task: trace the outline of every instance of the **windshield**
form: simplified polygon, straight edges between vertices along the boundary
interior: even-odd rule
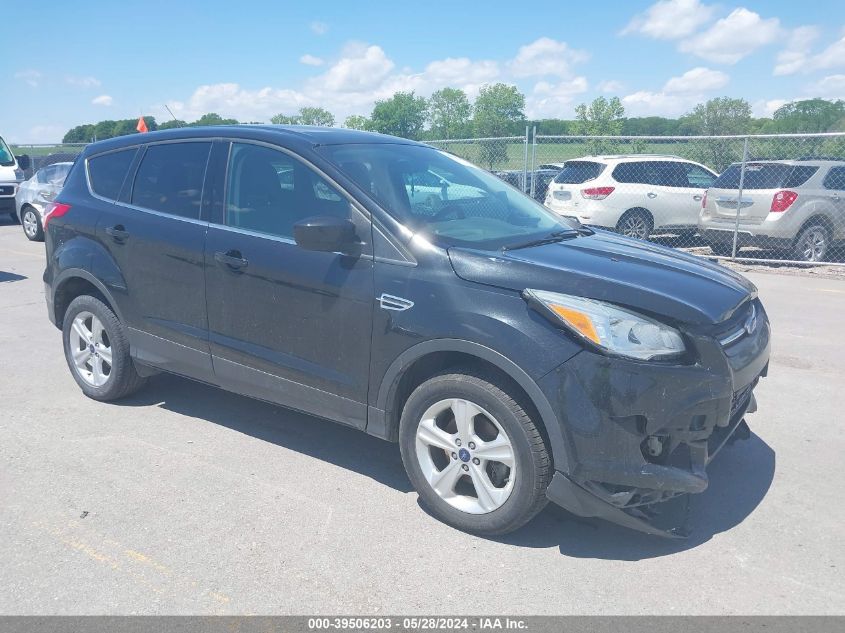
[[[580,184],[597,178],[605,168],[604,164],[591,161],[567,161],[564,165],[563,169],[555,178],[555,182],[559,184]]]
[[[808,180],[819,168],[812,166],[796,166],[778,163],[749,163],[746,167],[743,183],[743,188],[747,190],[764,189],[777,189],[785,187],[798,187]],[[738,189],[741,171],[741,165],[735,164],[728,167],[716,180],[712,186],[721,189]]]
[[[15,159],[13,154],[1,136],[0,139],[0,166],[13,166],[15,163]]]
[[[443,245],[462,245],[485,249],[497,249],[512,243],[546,236],[553,232],[574,229],[572,225],[494,175],[450,154],[425,146],[394,144],[351,144],[321,147],[320,151],[351,179],[372,196],[395,218],[412,231],[422,233]]]

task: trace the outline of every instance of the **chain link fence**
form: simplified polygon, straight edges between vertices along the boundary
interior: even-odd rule
[[[576,218],[583,224],[611,230],[704,256],[767,263],[831,264],[845,266],[845,133],[741,136],[607,136],[545,136],[526,129],[526,136],[494,139],[468,139],[429,142],[488,169],[562,215]]]
[[[29,178],[38,170],[49,165],[60,162],[73,162],[82,151],[86,145],[85,143],[72,143],[70,144],[26,144],[10,145],[10,149],[17,156],[25,155],[30,157],[30,165],[28,169],[24,170],[25,178]]]

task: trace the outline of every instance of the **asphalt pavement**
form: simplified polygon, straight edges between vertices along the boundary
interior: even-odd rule
[[[711,486],[691,502],[692,537],[682,541],[658,539],[549,507],[528,526],[506,538],[488,539],[463,534],[438,522],[422,510],[403,470],[397,446],[341,426],[168,375],[156,376],[142,393],[117,404],[98,403],[83,396],[70,375],[62,353],[60,333],[48,322],[43,295],[44,246],[26,240],[20,227],[0,219],[0,585],[0,614],[727,614],[845,614],[845,527],[843,460],[845,453],[845,280],[749,273],[774,323],[770,374],[757,388],[759,411],[748,417],[752,438],[725,449],[710,466]]]

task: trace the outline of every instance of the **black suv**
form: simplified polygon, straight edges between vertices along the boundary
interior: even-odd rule
[[[677,535],[679,526],[662,524],[656,504],[707,488],[706,464],[729,439],[747,434],[743,416],[755,407],[752,389],[768,367],[770,328],[753,284],[725,268],[659,246],[573,225],[490,174],[446,153],[412,141],[356,131],[310,127],[238,126],[181,129],[121,137],[87,146],[45,219],[47,266],[44,276],[49,317],[61,330],[69,370],[86,396],[111,401],[136,391],[151,374],[164,370],[343,423],[399,444],[409,478],[432,513],[452,526],[480,534],[502,534],[523,525],[550,500],[579,515],[602,517],[649,533]],[[430,173],[443,179],[433,189]]]

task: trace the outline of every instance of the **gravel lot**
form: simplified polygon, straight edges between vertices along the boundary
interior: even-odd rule
[[[693,537],[683,542],[657,539],[548,508],[529,526],[505,539],[487,540],[457,532],[433,520],[420,507],[403,471],[397,446],[336,425],[170,376],[156,377],[142,394],[120,404],[103,404],[84,398],[69,374],[61,350],[60,334],[48,321],[42,294],[43,245],[27,242],[19,226],[0,221],[0,546],[0,614],[289,614],[332,613],[383,614],[440,613],[577,614],[845,614],[845,512],[842,501],[845,406],[845,282],[841,279],[746,273],[758,285],[774,326],[774,350],[769,377],[758,386],[759,412],[748,417],[753,438],[726,449],[711,466],[711,487],[692,504]]]

